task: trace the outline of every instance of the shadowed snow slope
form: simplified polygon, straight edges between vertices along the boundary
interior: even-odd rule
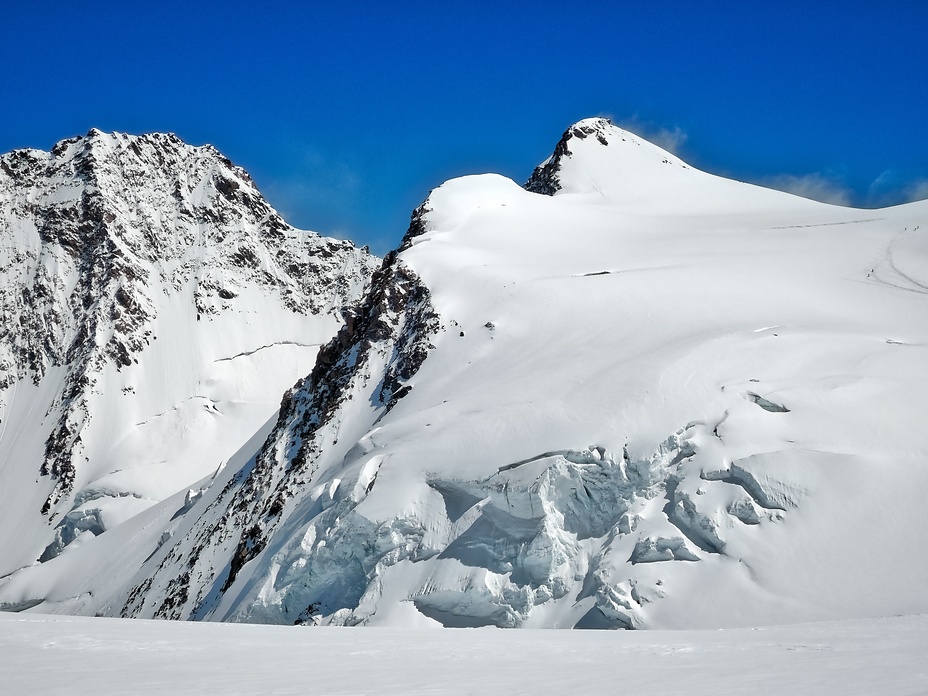
[[[330,340],[341,322],[339,310],[362,293],[375,259],[352,245],[290,228],[260,195],[248,175],[210,147],[189,147],[172,135],[131,136],[94,132],[58,143],[50,153],[23,149],[0,157],[0,521],[0,576],[39,559],[46,561],[118,525],[147,508],[212,474],[275,413],[282,392],[311,367],[319,344]]]
[[[836,207],[712,176],[600,118],[574,125],[524,188],[495,174],[454,179],[435,190],[418,210],[398,252],[390,255],[337,337],[322,349],[312,373],[288,393],[266,443],[243,447],[199,500],[174,499],[69,553],[11,576],[0,589],[0,601],[37,611],[282,623],[619,628],[716,627],[927,611],[928,570],[922,534],[927,524],[928,446],[920,436],[928,413],[928,202],[869,211]],[[111,570],[105,576],[87,571],[90,558]]]

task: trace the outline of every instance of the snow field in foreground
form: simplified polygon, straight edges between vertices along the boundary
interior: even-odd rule
[[[5,693],[68,693],[199,694],[203,693],[346,694],[590,693],[705,694],[791,694],[880,694],[884,696],[928,693],[928,615],[715,631],[505,631],[497,629],[419,630],[372,628],[364,631],[319,627],[290,627],[0,614],[0,683]]]

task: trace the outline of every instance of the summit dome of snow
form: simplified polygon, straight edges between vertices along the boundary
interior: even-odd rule
[[[269,436],[242,447],[196,501],[174,497],[70,552],[11,575],[0,587],[0,602],[47,611],[149,617],[295,623],[618,628],[732,626],[926,611],[928,572],[921,535],[928,519],[920,494],[928,484],[928,446],[918,437],[928,413],[922,396],[928,387],[928,202],[868,211],[831,206],[702,173],[677,158],[600,118],[573,125],[524,188],[495,174],[445,182],[415,211],[409,231],[305,378],[287,393]],[[110,571],[104,577],[86,570],[90,558]]]
[[[289,227],[261,196],[247,173],[209,146],[190,147],[171,134],[129,135],[96,131],[58,143],[50,152],[19,150],[0,157],[0,478],[0,528],[18,532],[4,535],[0,548],[0,574],[55,555],[72,541],[97,535],[213,472],[273,415],[282,392],[310,367],[318,345],[333,336],[341,321],[339,311],[362,292],[376,259],[346,243]]]
[[[782,205],[786,194],[712,175],[692,167],[673,154],[631,132],[618,127],[605,118],[593,118],[580,121],[566,130],[550,158],[537,167],[525,186],[527,190],[548,195],[571,194],[586,195],[590,204],[600,203],[621,206],[626,213],[637,212],[648,215],[670,203],[675,214],[701,214],[719,210],[747,209],[760,213],[773,210]],[[792,206],[803,205],[798,201],[792,201]]]

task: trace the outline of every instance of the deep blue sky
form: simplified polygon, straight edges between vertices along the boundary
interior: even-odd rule
[[[571,122],[602,114],[663,142],[676,142],[676,152],[700,168],[741,179],[803,188],[858,205],[890,204],[928,195],[928,1],[916,0],[789,2],[591,2],[581,3],[429,2],[328,4],[229,0],[214,4],[170,2],[7,2],[0,20],[0,153],[19,147],[50,148],[56,141],[95,128],[128,132],[173,131],[192,144],[211,143],[251,173],[264,193],[292,224],[353,239],[382,254],[398,242],[412,210],[434,186],[453,176],[493,170],[523,182]]]

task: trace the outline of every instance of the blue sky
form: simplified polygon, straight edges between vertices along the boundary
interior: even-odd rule
[[[564,2],[354,3],[345,8],[314,2],[132,3],[51,1],[7,4],[0,22],[0,152],[26,146],[48,149],[58,140],[96,128],[126,132],[173,131],[192,144],[212,143],[253,175],[262,191],[293,225],[350,238],[382,254],[398,243],[411,211],[433,187],[456,175],[493,171],[524,181],[572,121],[603,114],[673,148],[695,166],[727,176],[801,190],[860,206],[886,205],[928,196],[928,1],[858,2],[589,2],[569,6]]]

